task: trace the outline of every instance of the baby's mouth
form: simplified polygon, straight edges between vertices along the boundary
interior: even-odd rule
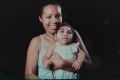
[[[65,38],[61,38],[67,40],[67,37],[63,37]]]

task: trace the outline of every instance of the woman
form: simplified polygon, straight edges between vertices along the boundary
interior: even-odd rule
[[[43,76],[48,73],[50,72],[48,68],[48,70],[46,70],[42,62],[42,58],[44,55],[46,51],[46,48],[50,46],[51,45],[55,44],[56,40],[56,36],[57,26],[58,25],[61,23],[62,23],[62,17],[61,6],[57,3],[53,1],[47,0],[46,1],[42,6],[40,10],[40,12],[39,19],[41,23],[42,23],[45,30],[45,33],[41,35],[34,37],[31,41],[28,48],[27,55],[26,65],[25,72],[25,78],[28,79],[46,79]],[[58,55],[54,55],[53,62],[54,60],[54,69],[63,68],[63,67],[66,68],[70,68],[72,66],[73,62],[74,61],[68,61],[63,59]],[[91,61],[87,51],[83,43],[81,38],[77,32],[76,31],[76,36],[77,34],[78,38],[76,42],[80,42],[80,46],[85,53],[86,55],[86,59],[84,63],[91,63]],[[38,65],[38,76],[36,76],[36,69]],[[49,77],[48,79],[50,79]]]

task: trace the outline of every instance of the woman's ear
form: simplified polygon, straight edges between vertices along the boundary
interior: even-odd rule
[[[40,15],[39,17],[39,21],[42,22],[42,19]]]

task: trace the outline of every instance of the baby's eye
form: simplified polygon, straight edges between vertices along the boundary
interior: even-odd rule
[[[68,31],[68,34],[72,34],[72,32],[70,31]]]
[[[64,31],[59,31],[62,33],[64,33]]]

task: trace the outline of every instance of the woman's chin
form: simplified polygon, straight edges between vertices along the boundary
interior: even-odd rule
[[[55,34],[56,32],[56,30],[54,30],[50,31],[51,34]]]

